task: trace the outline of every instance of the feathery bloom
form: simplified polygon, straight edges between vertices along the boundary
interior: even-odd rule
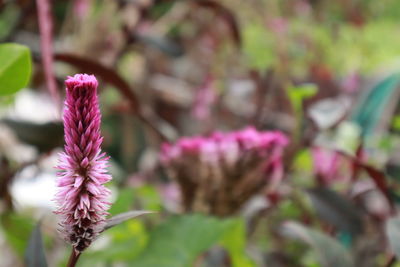
[[[243,130],[225,133],[216,132],[207,137],[198,136],[192,137],[183,137],[174,144],[163,143],[161,150],[160,159],[169,175],[173,177],[179,185],[185,210],[208,213],[220,216],[226,216],[234,213],[251,197],[267,187],[275,187],[280,181],[283,176],[283,168],[282,159],[283,149],[288,145],[288,139],[283,133],[276,131],[259,131],[252,127],[248,127]]]
[[[65,151],[60,154],[58,169],[60,169],[57,185],[59,189],[55,197],[58,207],[57,213],[62,216],[61,226],[60,230],[67,242],[71,243],[77,253],[82,251],[89,246],[99,233],[103,230],[109,204],[106,200],[111,191],[103,185],[112,178],[106,171],[108,157],[99,149],[103,139],[100,133],[101,114],[99,109],[97,91],[98,82],[93,75],[77,74],[73,77],[69,77],[66,81],[66,96],[64,113],[63,117],[64,125]]]

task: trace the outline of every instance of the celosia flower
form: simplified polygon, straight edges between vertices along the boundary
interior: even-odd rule
[[[198,136],[181,138],[176,144],[163,144],[161,154],[161,160],[167,171],[178,183],[181,191],[184,208],[188,211],[203,212],[221,216],[230,215],[236,211],[251,197],[272,184],[276,186],[283,176],[282,156],[284,147],[289,143],[285,135],[279,132],[257,131],[253,126],[240,131],[224,133],[217,132],[207,137]]]
[[[71,243],[78,254],[90,245],[104,227],[106,214],[109,204],[106,200],[111,192],[103,184],[112,179],[106,170],[108,158],[101,151],[100,146],[103,139],[100,133],[101,116],[98,103],[97,90],[98,83],[94,75],[77,74],[73,77],[69,77],[66,81],[66,98],[63,118],[65,139],[65,152],[60,154],[58,179],[57,184],[59,188],[55,199],[59,207],[56,213],[61,214],[63,218],[60,231],[64,235],[66,240]]]

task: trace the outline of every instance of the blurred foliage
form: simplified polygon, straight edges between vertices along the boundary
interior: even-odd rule
[[[350,254],[341,244],[334,239],[326,235],[315,230],[310,229],[300,224],[293,222],[285,222],[287,223],[283,226],[285,233],[293,238],[298,239],[308,244],[314,248],[318,256],[321,266],[332,267],[337,266],[341,266],[350,267],[354,266],[353,261]]]
[[[34,227],[34,224],[29,216],[20,215],[11,213],[1,215],[1,223],[4,234],[7,239],[9,243],[13,248],[21,257],[23,256],[29,240],[30,235]]]
[[[146,248],[140,256],[131,264],[145,267],[154,266],[164,266],[168,267],[179,266],[192,266],[198,256],[209,248],[234,229],[235,224],[228,220],[222,221],[215,218],[211,218],[200,215],[186,215],[184,216],[177,216],[169,218],[167,221],[160,225],[151,232],[149,242]],[[233,243],[229,243],[229,251],[236,252],[238,247],[240,253],[240,238],[244,238],[242,234],[241,237],[239,228],[239,240],[235,240],[237,244]],[[239,263],[244,261],[245,265],[233,265],[236,266],[249,266],[250,263],[244,258],[235,258],[234,264]],[[226,238],[233,238],[228,236],[224,238],[226,243]],[[240,254],[236,256],[240,257]]]

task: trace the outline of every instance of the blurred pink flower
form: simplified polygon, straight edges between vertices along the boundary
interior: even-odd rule
[[[168,183],[160,185],[158,189],[159,189],[164,205],[169,209],[175,212],[179,212],[179,205],[181,198],[180,190],[179,189],[179,185],[173,182]]]
[[[111,191],[102,185],[112,179],[106,170],[108,158],[102,153],[100,148],[103,138],[100,134],[101,115],[98,104],[97,89],[98,84],[96,79],[93,75],[77,74],[73,77],[69,77],[66,81],[66,95],[64,115],[65,152],[61,153],[58,168],[62,171],[58,172],[59,177],[57,183],[59,190],[56,194],[55,200],[59,206],[56,212],[62,216],[61,231],[64,235],[66,240],[71,243],[77,254],[87,248],[103,229],[109,204],[106,200]]]
[[[277,185],[283,177],[283,165],[282,160],[283,150],[288,144],[288,139],[283,133],[275,131],[259,131],[252,127],[248,127],[242,130],[224,133],[216,132],[207,137],[196,136],[192,137],[183,137],[174,144],[163,144],[160,155],[161,161],[167,171],[178,183],[182,192],[182,198],[187,210],[191,210],[193,205],[208,206],[213,206],[220,210],[214,212],[218,215],[225,215],[238,208],[241,204],[266,185]],[[209,199],[215,198],[219,193],[226,198],[223,205],[212,204]],[[226,210],[222,210],[225,204],[231,207]],[[197,193],[196,191],[210,190],[210,192]],[[198,196],[199,200],[193,200]],[[207,193],[212,195],[206,197]],[[199,211],[197,207],[193,209]]]
[[[88,14],[91,3],[91,0],[75,0],[73,4],[73,9],[74,13],[77,17],[81,19],[85,17]]]
[[[354,72],[350,74],[343,80],[342,85],[342,90],[343,90],[348,93],[356,93],[360,88],[361,81],[360,80],[360,75],[356,72]]]
[[[211,114],[211,107],[213,103],[214,103],[216,99],[216,95],[213,86],[214,80],[211,76],[206,79],[206,80],[203,86],[197,90],[194,101],[193,105],[192,114],[196,119],[201,120],[205,120],[209,118]]]
[[[286,18],[282,17],[274,17],[276,18],[272,18],[267,21],[267,27],[273,32],[277,34],[281,35],[285,34],[288,30],[288,25],[289,27],[288,21]]]
[[[318,147],[313,147],[311,151],[314,165],[314,173],[321,182],[325,184],[328,184],[336,180],[340,179],[339,172],[340,156],[337,152],[329,150],[324,148]]]

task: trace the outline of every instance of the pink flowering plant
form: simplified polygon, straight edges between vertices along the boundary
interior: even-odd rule
[[[399,267],[400,257],[400,76],[397,61],[400,44],[400,0],[368,1],[266,0],[262,1],[214,0],[170,1],[152,0],[134,1],[76,0],[70,1],[26,0],[22,1],[1,1],[0,22],[0,267],[86,267],[281,267],[310,266],[333,267]],[[151,211],[156,214],[131,219]]]
[[[82,74],[77,74],[72,77],[68,77],[66,81],[66,97],[63,117],[65,145],[64,150],[60,155],[58,169],[59,169],[57,185],[59,190],[54,198],[58,205],[57,213],[62,218],[60,232],[66,241],[72,245],[73,249],[69,264],[74,265],[80,255],[97,237],[107,226],[106,215],[111,204],[108,200],[111,192],[104,184],[110,181],[112,177],[107,171],[109,157],[101,149],[103,138],[100,131],[101,121],[97,90],[98,83],[94,75]]]
[[[98,103],[97,90],[98,84],[94,75],[78,74],[66,80],[66,96],[64,113],[63,117],[65,133],[65,152],[61,153],[58,167],[60,170],[57,184],[60,189],[55,197],[59,208],[56,212],[62,216],[61,231],[67,241],[71,243],[76,253],[79,253],[86,249],[104,228],[106,215],[110,205],[108,198],[111,192],[103,185],[112,179],[106,170],[109,158],[102,152],[100,147],[103,140],[100,131],[101,116]]]
[[[174,144],[165,143],[162,147],[161,156],[162,164],[170,175],[179,185],[183,199],[183,206],[185,211],[193,211],[222,216],[232,215],[236,212],[253,196],[258,193],[267,193],[275,189],[283,177],[283,165],[282,160],[284,148],[288,145],[288,139],[283,133],[275,131],[258,131],[253,127],[249,127],[242,130],[230,132],[216,132],[206,137],[198,136],[181,138]]]

